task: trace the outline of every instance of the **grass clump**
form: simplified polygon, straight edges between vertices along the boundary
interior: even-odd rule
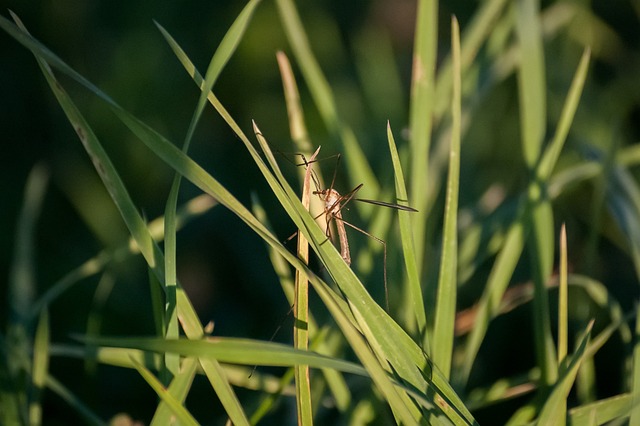
[[[249,0],[220,41],[203,76],[171,33],[158,22],[156,27],[199,93],[181,147],[99,88],[34,37],[15,13],[0,19],[0,27],[35,56],[43,76],[92,163],[128,231],[129,241],[104,249],[40,293],[34,275],[36,226],[46,192],[47,173],[37,166],[29,177],[19,218],[8,297],[11,313],[2,336],[2,423],[44,423],[48,414],[42,398],[55,393],[88,423],[103,423],[90,402],[70,390],[49,366],[54,359],[82,359],[88,374],[97,363],[135,372],[157,396],[147,420],[154,424],[195,424],[227,419],[234,424],[286,421],[291,410],[300,425],[340,418],[343,423],[457,424],[594,424],[635,419],[637,362],[630,323],[636,309],[618,300],[606,276],[593,271],[591,261],[606,262],[600,247],[611,243],[638,280],[638,184],[631,169],[639,159],[635,145],[600,148],[576,142],[579,132],[594,124],[578,112],[588,87],[591,56],[602,52],[570,43],[571,72],[549,64],[558,48],[550,39],[566,37],[576,17],[593,14],[561,2],[540,10],[537,2],[491,0],[481,3],[465,21],[440,22],[437,1],[420,1],[416,13],[408,108],[397,107],[399,74],[388,77],[389,86],[380,88],[360,69],[365,99],[378,99],[371,109],[384,113],[386,100],[375,96],[385,92],[395,116],[385,123],[353,124],[340,110],[345,99],[324,74],[294,2],[285,0],[269,5]],[[266,125],[256,119],[248,132],[216,94],[226,66],[239,54],[263,8],[274,8],[288,47],[276,53],[288,119],[277,123],[295,144],[287,149],[315,159],[321,141],[342,154],[350,188],[362,183],[366,197],[414,207],[417,212],[354,205],[351,213],[374,235],[388,243],[384,255],[375,240],[356,239],[352,265],[346,264],[312,209],[322,161],[301,166],[302,194],[289,183],[294,167],[281,161]],[[193,291],[181,282],[179,230],[188,220],[214,209],[231,212],[263,242],[294,315],[293,346],[240,333],[243,315],[232,315],[239,328],[227,334],[200,320]],[[116,262],[141,254],[148,273],[148,305],[154,333],[103,333],[95,309],[88,313],[88,327],[67,342],[51,327],[52,312],[60,297],[94,274],[102,275],[98,288],[120,278]],[[73,83],[99,100],[128,131],[173,174],[158,220],[148,222],[110,151],[67,86]],[[232,134],[224,143],[241,145],[252,161],[252,187],[264,189],[248,203],[190,150],[209,103]],[[384,38],[369,29],[361,33],[358,57],[393,63]],[[488,114],[496,115],[505,102],[518,112],[505,113],[500,124],[509,137],[489,147],[491,132],[481,127]],[[623,365],[622,380],[601,393],[598,373]],[[219,403],[211,413],[195,405],[202,384],[214,391]],[[276,230],[283,217],[293,223],[300,241],[295,251]],[[591,212],[571,210],[577,192],[590,193]],[[548,75],[562,71],[562,89],[551,91]],[[201,193],[181,205],[187,181]],[[389,282],[389,307],[375,286]],[[499,143],[509,143],[507,151],[488,159],[485,151],[500,150]],[[254,268],[246,249],[239,259],[243,268]],[[378,145],[362,142],[361,134],[377,135]],[[605,348],[618,343],[626,350],[606,355]],[[445,25],[451,37],[443,37],[438,25]],[[577,160],[576,151],[590,154]]]

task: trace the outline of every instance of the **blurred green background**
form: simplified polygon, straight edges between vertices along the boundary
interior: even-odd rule
[[[153,19],[168,30],[203,72],[224,33],[245,4],[241,1],[214,2],[92,1],[23,1],[0,2],[0,10],[13,9],[36,38],[130,111],[177,144],[181,144],[199,93],[154,26]],[[129,235],[77,138],[47,86],[31,54],[4,33],[0,37],[0,180],[3,184],[0,217],[0,277],[9,277],[14,248],[14,235],[27,175],[35,164],[45,164],[51,176],[38,227],[36,276],[40,291],[101,250],[122,243]],[[344,1],[297,2],[318,59],[336,94],[345,121],[354,128],[375,170],[391,185],[385,129],[389,119],[398,135],[406,127],[415,3],[408,0]],[[593,45],[594,61],[563,161],[568,164],[596,151],[603,155],[613,148],[637,143],[640,133],[640,1],[574,1],[591,14],[560,29],[546,44],[549,116],[556,117],[584,45]],[[216,334],[268,339],[289,311],[261,241],[224,208],[216,208],[187,226],[178,235],[178,273],[203,322],[214,321]],[[280,78],[274,52],[289,51],[272,1],[261,3],[241,45],[213,89],[248,135],[253,118],[273,145],[284,152],[292,151]],[[506,193],[520,191],[525,177],[518,145],[517,79],[511,74],[484,96],[462,144],[461,208],[473,206],[490,184],[501,183]],[[146,266],[140,257],[112,265],[115,279],[104,301],[95,296],[99,276],[75,286],[51,307],[52,339],[58,342],[70,341],[70,334],[86,332],[89,312],[99,312],[101,333],[137,335],[153,333]],[[75,84],[61,78],[107,148],[139,208],[150,221],[163,213],[173,173],[124,128],[100,101]],[[253,192],[265,203],[277,234],[284,240],[294,231],[293,225],[276,213],[276,206],[248,155],[220,118],[208,109],[200,124],[189,153],[247,206]],[[592,188],[587,185],[559,199],[553,207],[558,223],[567,222],[573,268],[602,280],[627,311],[638,298],[638,276],[626,254],[608,239],[599,242],[597,261],[587,266],[580,263],[587,233]],[[150,419],[156,398],[135,372],[103,367],[85,375],[81,361],[53,359],[52,371],[105,419],[121,411],[140,419]],[[449,16],[456,13],[463,31],[478,2],[441,1],[440,52],[448,52]],[[304,84],[300,85],[312,140],[328,155],[338,149],[320,122]],[[77,420],[61,401],[51,396],[44,409],[54,425]],[[200,193],[186,182],[181,191],[182,202]],[[376,53],[391,52],[394,62],[376,62]],[[477,292],[461,294],[462,303],[472,304]],[[203,402],[216,398],[204,382]],[[289,331],[282,331],[275,339],[289,342]],[[622,379],[614,371],[611,381],[613,390]],[[0,306],[7,307],[7,295],[2,286]],[[547,1],[542,8],[551,8],[562,3]],[[200,409],[205,413],[212,409],[208,402]],[[376,86],[376,78],[383,79],[385,86]],[[2,308],[4,324],[9,310]]]

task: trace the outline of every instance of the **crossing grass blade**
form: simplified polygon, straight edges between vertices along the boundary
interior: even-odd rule
[[[187,152],[207,101],[206,94],[214,85],[223,68],[232,56],[246,29],[259,0],[253,0],[248,3],[228,31],[211,59],[204,81],[205,91],[201,92],[182,147],[183,152]],[[176,267],[176,211],[181,179],[180,175],[176,172],[167,201],[165,209],[165,270],[166,302],[165,334],[167,338],[177,338],[179,334],[179,328],[177,316],[176,299],[177,274]],[[178,358],[169,354],[166,363],[166,368],[174,375],[178,374],[180,362]]]
[[[564,367],[557,382],[550,393],[540,413],[537,424],[543,426],[561,425],[566,423],[566,406],[568,397],[584,355],[590,338],[593,320],[588,326],[580,343],[572,357],[563,364]]]
[[[170,409],[180,423],[184,425],[193,425],[195,426],[199,424],[187,410],[162,384],[144,365],[132,359],[133,364],[139,373],[152,388],[161,399],[164,404]]]

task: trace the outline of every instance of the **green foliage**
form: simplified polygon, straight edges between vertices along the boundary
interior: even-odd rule
[[[640,161],[640,149],[587,136],[600,117],[591,110],[579,112],[584,99],[596,99],[597,81],[589,77],[590,62],[608,57],[597,36],[616,44],[591,12],[575,4],[556,3],[541,11],[536,0],[486,0],[461,25],[452,17],[450,43],[438,20],[440,4],[434,0],[419,0],[415,17],[413,64],[409,95],[398,93],[402,73],[395,70],[392,44],[379,28],[364,28],[354,45],[364,94],[374,115],[385,114],[387,98],[396,121],[384,123],[351,121],[348,91],[335,88],[313,46],[314,34],[292,0],[278,0],[270,5],[251,0],[241,10],[213,54],[204,78],[187,52],[160,22],[156,27],[199,92],[180,150],[167,136],[90,81],[34,37],[14,12],[12,21],[0,16],[0,28],[34,55],[50,89],[80,141],[128,231],[128,241],[100,252],[40,292],[35,275],[38,225],[49,178],[43,166],[35,166],[28,180],[17,227],[7,296],[10,313],[0,344],[0,423],[5,424],[46,424],[46,396],[54,393],[90,424],[104,424],[91,403],[67,388],[51,365],[57,359],[81,359],[88,365],[113,366],[139,375],[158,398],[149,415],[151,424],[194,424],[228,419],[234,424],[254,424],[268,418],[282,424],[288,416],[277,402],[294,397],[298,423],[307,425],[340,417],[342,423],[458,424],[595,424],[638,417],[638,328],[629,328],[638,295],[617,302],[620,280],[636,288],[640,274],[640,190],[632,167]],[[231,212],[262,240],[294,314],[294,345],[217,333],[212,324],[204,326],[196,311],[197,300],[180,281],[178,231],[190,220],[214,209]],[[106,283],[119,276],[118,262],[141,254],[149,274],[150,305],[135,308],[153,313],[155,335],[140,336],[125,330],[115,337],[103,337],[95,311],[89,313],[87,330],[65,344],[51,320],[56,303],[80,283],[99,273]],[[224,84],[224,73],[264,18],[261,7],[277,15],[292,55],[276,52],[289,119],[276,122],[253,121],[250,135],[217,94],[231,91]],[[159,162],[173,174],[162,217],[147,222],[108,144],[73,91],[68,92],[69,80],[98,100]],[[322,182],[343,183],[343,179],[321,179],[322,161],[306,162],[317,155],[322,140],[324,154],[341,151],[352,187],[364,182],[365,197],[416,208],[418,212],[350,204],[374,237],[366,244],[357,239],[353,266],[348,264],[327,236],[325,215],[310,212],[305,197],[314,198]],[[220,143],[241,145],[253,162],[252,189],[264,188],[250,210],[222,176],[188,150],[207,117],[207,102],[233,134]],[[287,155],[273,149],[273,137],[258,126],[290,133],[301,174],[304,197],[290,184]],[[204,376],[221,404],[208,420],[189,399],[199,392],[198,375]],[[301,242],[295,255],[269,223],[293,222]],[[204,194],[179,205],[184,179]],[[588,40],[575,33],[579,18],[593,23],[594,39]],[[601,375],[614,370],[620,376],[616,385],[600,389]],[[594,269],[597,264],[623,264],[626,269],[610,275]],[[375,296],[375,284],[390,282],[390,301]],[[245,247],[241,268],[257,267]],[[518,115],[501,111],[510,96]],[[376,61],[380,61],[386,79],[374,78]],[[268,70],[264,64],[247,72],[255,77]],[[385,141],[390,153],[365,139]],[[617,343],[625,348],[614,353],[604,351]],[[309,247],[320,265],[306,260]],[[482,127],[496,115],[498,127]],[[566,60],[554,62],[554,56],[565,50]],[[245,172],[238,166],[230,178],[238,178]],[[232,321],[241,324],[244,316],[235,314]],[[405,97],[410,105],[397,105]]]

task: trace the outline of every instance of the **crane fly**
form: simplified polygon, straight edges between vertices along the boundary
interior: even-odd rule
[[[357,186],[346,194],[342,195],[332,187],[336,179],[337,166],[341,156],[338,153],[336,167],[332,181],[331,187],[327,189],[320,189],[319,180],[314,172],[311,173],[316,189],[313,194],[318,195],[321,200],[325,203],[323,212],[316,216],[316,219],[325,214],[326,219],[327,236],[331,239],[331,221],[335,224],[338,236],[339,245],[341,256],[347,265],[351,266],[351,257],[348,239],[345,226],[346,225],[372,238],[382,244],[383,248],[383,266],[385,298],[387,311],[389,310],[388,301],[387,269],[386,265],[387,257],[385,241],[350,223],[344,220],[342,216],[342,209],[352,200],[368,203],[374,205],[406,211],[413,212],[417,212],[417,210],[409,206],[375,200],[354,198],[358,191],[363,187],[362,183]],[[311,163],[301,154],[303,161],[300,165],[309,167]]]

